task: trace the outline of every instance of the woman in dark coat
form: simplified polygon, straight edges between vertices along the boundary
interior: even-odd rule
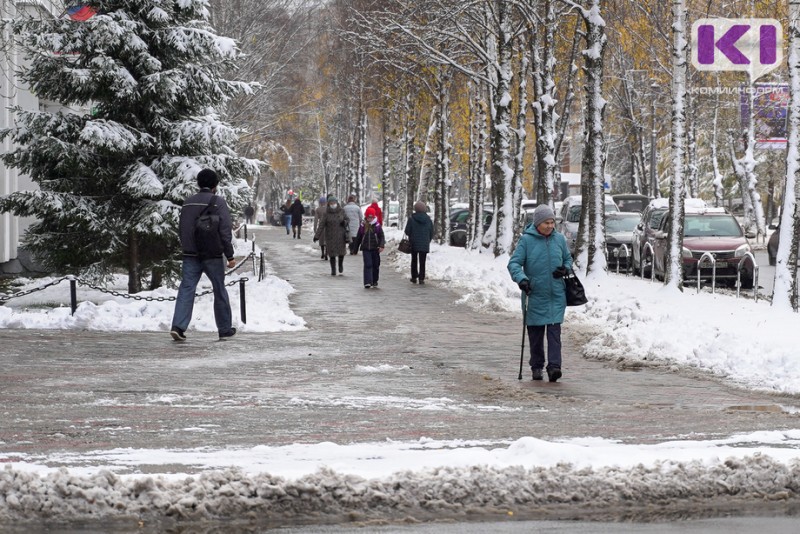
[[[291,206],[290,211],[292,218],[291,222],[293,234],[293,238],[300,239],[301,235],[302,221],[303,216],[305,212],[303,205],[298,197]]]
[[[425,276],[427,254],[430,250],[430,243],[433,237],[433,224],[430,218],[426,212],[427,208],[424,202],[418,201],[414,206],[414,213],[407,222],[404,232],[408,235],[412,250],[411,255],[411,282],[414,283],[424,284]]]
[[[332,277],[336,275],[336,261],[338,257],[338,270],[339,274],[343,274],[343,263],[344,257],[347,252],[347,243],[349,240],[349,233],[347,229],[347,219],[341,206],[340,206],[336,197],[330,196],[327,200],[327,206],[325,212],[321,217],[315,234],[314,241],[324,240],[326,251],[330,261]]]

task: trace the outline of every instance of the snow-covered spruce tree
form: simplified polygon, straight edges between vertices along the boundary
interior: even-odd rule
[[[220,118],[220,109],[232,96],[253,90],[250,84],[225,80],[220,73],[231,70],[239,53],[233,40],[216,35],[208,23],[207,0],[94,0],[86,3],[97,12],[88,21],[19,19],[8,22],[27,62],[19,75],[40,99],[61,104],[71,109],[28,111],[15,109],[15,127],[0,132],[2,138],[11,137],[18,149],[1,157],[6,164],[28,174],[41,190],[16,192],[0,200],[0,210],[38,219],[27,230],[23,240],[28,249],[51,270],[76,274],[100,281],[121,268],[129,272],[129,292],[138,292],[149,274],[151,288],[159,286],[163,277],[171,277],[179,267],[180,254],[177,237],[177,221],[182,199],[196,190],[195,174],[205,166],[216,170],[221,180],[220,191],[235,212],[246,201],[248,189],[246,177],[258,175],[261,162],[238,157],[233,148],[238,133]]]

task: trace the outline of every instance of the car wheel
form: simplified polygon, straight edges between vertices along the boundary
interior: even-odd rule
[[[754,280],[752,276],[744,276],[744,274],[741,278],[741,289],[749,290],[754,288]]]

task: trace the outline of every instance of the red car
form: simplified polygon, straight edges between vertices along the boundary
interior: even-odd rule
[[[733,215],[727,213],[721,208],[709,208],[702,211],[686,214],[684,220],[684,233],[682,255],[684,274],[684,282],[689,283],[697,279],[698,262],[705,253],[711,254],[716,262],[716,279],[735,287],[739,265],[751,248],[749,242],[738,222]],[[659,230],[655,233],[653,242],[654,254],[653,266],[656,278],[664,278],[665,270],[669,217],[663,217]],[[741,282],[741,289],[752,289],[754,282],[754,262],[745,260],[742,265]],[[712,270],[710,262],[706,262],[700,270],[701,280],[712,280]]]

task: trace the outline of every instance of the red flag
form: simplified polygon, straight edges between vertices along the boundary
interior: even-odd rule
[[[70,19],[77,21],[85,21],[89,19],[97,13],[93,8],[83,4],[78,4],[73,6],[66,9],[66,12]]]

